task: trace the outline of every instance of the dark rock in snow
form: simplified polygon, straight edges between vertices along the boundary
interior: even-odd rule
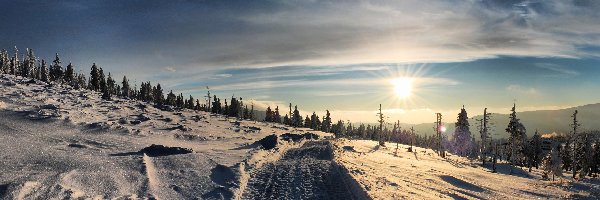
[[[280,136],[282,140],[290,142],[291,141],[297,142],[303,139],[304,137],[303,135],[290,133],[286,133],[281,135]]]
[[[317,140],[319,139],[319,135],[309,132],[305,133],[303,135],[305,139],[312,139]]]
[[[155,105],[154,107],[163,111],[172,112],[176,111],[175,110],[173,106],[167,105]]]
[[[170,155],[183,154],[192,153],[193,151],[192,149],[177,147],[169,147],[161,145],[152,144],[151,146],[144,148],[138,152],[143,153],[151,157],[166,156]]]
[[[129,122],[126,118],[122,117],[123,118],[119,118],[118,122],[121,124],[129,124]]]
[[[138,120],[142,121],[142,122],[150,120],[151,118],[146,115],[142,113],[143,114],[139,114],[138,116]]]
[[[258,141],[259,145],[260,143],[264,149],[269,150],[275,148],[277,144],[277,137],[274,133],[273,135],[266,136],[266,137]]]
[[[87,148],[87,146],[79,144],[73,143],[67,145],[68,147],[79,148]]]

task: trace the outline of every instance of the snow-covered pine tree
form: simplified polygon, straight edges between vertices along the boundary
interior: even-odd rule
[[[49,83],[49,74],[47,65],[45,61],[46,60],[42,60],[42,64],[40,70],[40,80],[44,82]]]
[[[0,74],[3,74],[8,73],[9,63],[10,62],[8,56],[8,52],[4,49],[3,48],[0,52]]]
[[[106,81],[107,91],[111,96],[115,95],[116,91],[115,93],[116,89],[115,88],[116,82],[112,77],[110,71],[109,73]]]
[[[510,158],[510,162],[512,166],[517,164],[521,165],[524,157],[523,155],[526,139],[526,131],[525,127],[516,116],[516,104],[514,104],[512,110],[511,108],[512,113],[510,115],[510,120],[508,126],[505,130],[510,134],[509,138]],[[510,175],[513,171],[513,168],[511,167]]]
[[[572,169],[573,163],[573,156],[572,145],[570,140],[567,140],[563,146],[562,147],[560,152],[560,156],[562,160],[563,166],[562,164],[562,169],[566,171],[568,171]]]
[[[33,74],[32,72],[35,65],[36,58],[35,57],[32,49],[27,48],[27,56],[23,59],[25,59],[23,63],[20,67],[19,71],[19,75],[23,77],[27,77],[31,78]]]
[[[63,71],[58,53],[56,53],[55,56],[53,63],[50,68],[50,81],[62,82]]]
[[[69,85],[74,86],[74,78],[75,80],[74,68],[72,64],[73,63],[69,63],[66,68],[63,78],[64,82],[68,84]]]
[[[457,120],[455,124],[455,130],[453,135],[451,147],[454,154],[461,156],[467,156],[471,153],[472,147],[472,139],[471,134],[469,129],[469,125],[467,113],[463,105],[463,107],[458,115]]]
[[[591,176],[593,177],[597,177],[600,172],[600,140],[596,139],[596,140],[593,146],[593,153],[592,157],[590,171],[591,169]]]
[[[544,171],[544,177],[548,179],[550,175],[552,175],[552,179],[554,182],[554,176],[557,176],[562,177],[562,173],[561,164],[562,163],[560,153],[560,146],[555,146],[550,152],[542,161],[542,168]]]
[[[578,158],[577,154],[582,152],[578,152],[578,148],[579,143],[577,140],[580,138],[578,134],[578,129],[581,125],[579,123],[577,119],[578,110],[575,110],[572,116],[573,120],[573,123],[569,125],[573,128],[572,131],[572,140],[573,138],[572,146],[573,150],[572,151],[573,156],[572,161],[572,178],[576,178],[576,174],[579,167],[580,162],[577,160]]]

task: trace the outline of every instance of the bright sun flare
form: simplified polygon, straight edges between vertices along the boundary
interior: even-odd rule
[[[405,98],[410,96],[412,92],[412,80],[408,78],[400,77],[402,78],[397,78],[392,80],[392,82],[394,86],[394,91],[396,95],[397,96],[401,98]]]

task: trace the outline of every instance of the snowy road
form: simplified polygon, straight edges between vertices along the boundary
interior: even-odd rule
[[[366,199],[360,192],[351,190],[349,186],[351,183],[337,164],[333,160],[333,154],[331,145],[326,141],[308,142],[301,147],[287,151],[282,159],[275,162],[266,164],[263,167],[252,173],[247,187],[242,197],[244,199]]]

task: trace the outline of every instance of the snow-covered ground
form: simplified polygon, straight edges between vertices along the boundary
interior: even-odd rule
[[[508,175],[508,165],[500,164],[499,173],[494,173],[470,160],[454,156],[442,160],[431,150],[416,148],[417,153],[409,153],[403,144],[395,155],[395,144],[388,143],[387,147],[379,147],[375,141],[347,140],[323,140],[331,134],[303,129],[297,129],[263,122],[243,121],[191,110],[164,111],[144,102],[119,99],[104,102],[98,93],[84,90],[73,90],[67,87],[53,86],[8,75],[0,75],[0,198],[5,199],[210,199],[370,199],[520,199],[597,198],[600,190],[597,180],[551,182],[542,180],[537,169],[531,174],[519,169],[515,175]],[[285,133],[303,134],[308,132],[318,134],[320,139],[300,139],[288,142],[282,139]],[[275,148],[267,150],[258,141],[274,133],[279,139]],[[154,144],[180,148],[172,151],[163,150],[157,154],[147,149]],[[192,149],[191,154],[181,148]]]
[[[450,155],[445,159],[437,156],[432,149],[415,148],[416,152],[407,152],[408,146],[400,144],[396,154],[396,143],[387,143],[385,147],[380,147],[377,142],[364,140],[349,140],[341,139],[334,142],[336,153],[336,160],[347,168],[352,176],[362,185],[370,196],[375,199],[560,199],[564,198],[587,199],[600,199],[600,183],[597,179],[580,181],[574,183],[566,177],[561,181],[546,181],[541,178],[541,170],[534,170],[530,173],[525,169],[516,168],[513,175],[509,175],[510,166],[505,163],[497,164],[497,173],[491,173],[490,166],[482,167],[480,162],[461,157]]]
[[[255,142],[271,134],[297,133],[302,134],[309,131],[264,122],[242,121],[190,110],[176,111],[163,111],[143,102],[118,99],[111,101],[100,100],[99,93],[31,82],[12,76],[0,75],[0,172],[0,197],[7,199],[58,199],[79,197],[102,199],[110,198],[215,199],[243,198],[250,174],[262,169],[263,165],[277,161],[285,150],[301,146],[306,141],[287,142],[280,139],[276,148],[267,151]],[[162,156],[148,156],[141,150],[153,144],[193,149],[193,153]],[[323,138],[331,135],[316,131],[310,131]]]

